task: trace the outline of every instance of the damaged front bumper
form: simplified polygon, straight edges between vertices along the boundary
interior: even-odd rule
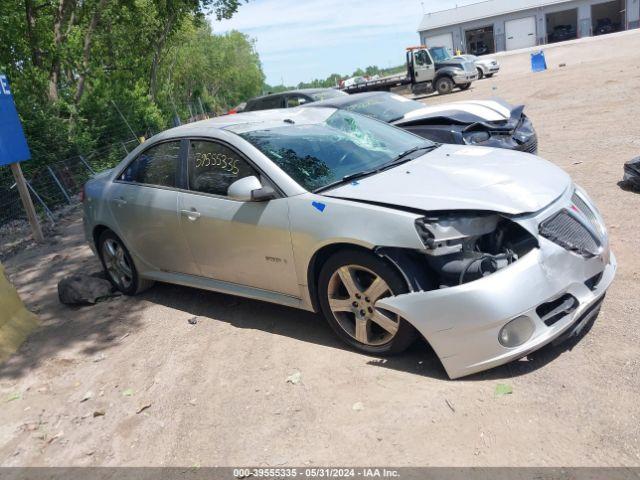
[[[440,359],[449,377],[453,379],[485,370],[525,356],[549,343],[580,332],[598,312],[605,294],[614,278],[617,266],[615,257],[610,250],[606,230],[599,214],[593,213],[594,226],[600,229],[600,247],[596,253],[587,256],[571,251],[542,235],[538,235],[538,246],[507,267],[480,279],[456,286],[427,291],[418,291],[398,296],[383,298],[375,306],[396,313],[413,325],[428,341]],[[567,208],[573,208],[577,211],[596,211],[582,190],[568,189],[561,198],[540,212],[519,218],[517,223],[531,231],[537,231],[546,220]],[[511,348],[504,346],[500,331],[510,322],[525,316],[529,323],[528,336]]]
[[[485,370],[525,356],[558,338],[580,322],[589,320],[597,311],[598,305],[615,276],[616,260],[612,253],[607,255],[607,264],[603,263],[602,257],[587,260],[542,238],[541,248],[534,250],[509,267],[477,281],[455,287],[425,292],[416,292],[380,300],[375,306],[397,313],[417,328],[434,349],[450,378],[457,378]],[[499,341],[499,333],[503,326],[519,316],[528,316],[535,326],[534,332],[525,343],[515,348],[503,347]],[[550,326],[541,319],[539,307],[549,304],[570,294],[578,303]]]

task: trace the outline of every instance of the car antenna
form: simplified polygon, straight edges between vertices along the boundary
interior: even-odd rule
[[[285,123],[294,124],[295,124],[294,120],[288,118],[283,120]]]

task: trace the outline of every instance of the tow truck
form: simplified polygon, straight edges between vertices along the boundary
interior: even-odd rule
[[[389,91],[393,88],[407,85],[411,85],[412,92],[416,95],[431,93],[435,90],[440,94],[447,94],[452,92],[455,87],[465,91],[470,87],[472,82],[478,79],[478,74],[473,62],[453,59],[445,47],[429,47],[422,45],[406,48],[406,73],[389,76],[342,87],[341,90],[350,93],[356,93],[372,91]]]

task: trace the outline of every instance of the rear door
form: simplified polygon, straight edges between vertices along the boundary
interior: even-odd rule
[[[270,185],[269,181],[242,155],[232,147],[217,141],[193,139],[189,141],[187,160],[188,192],[181,192],[179,196],[180,228],[187,238],[196,268],[195,274],[219,280],[299,297],[300,293],[296,275],[290,231],[288,199],[283,197],[264,202],[242,202],[227,198],[227,189],[235,181],[253,174],[262,180],[263,185]]]
[[[177,189],[180,185],[179,169],[181,150],[181,140],[175,140],[154,145],[142,152],[128,165],[114,182],[109,191],[109,205],[117,224],[117,232],[129,250],[146,263],[144,270],[183,272],[190,270],[192,261],[185,238],[181,231],[177,209],[178,203],[178,194]]]

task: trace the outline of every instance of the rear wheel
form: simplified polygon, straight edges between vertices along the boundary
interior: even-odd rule
[[[478,73],[478,78],[479,80],[483,78],[484,77],[484,73],[482,69],[478,67],[477,69]]]
[[[414,328],[400,316],[376,306],[376,302],[383,298],[409,292],[407,286],[401,275],[391,266],[375,255],[357,250],[345,250],[330,257],[321,270],[319,281],[320,304],[324,315],[331,327],[344,342],[361,351],[373,354],[387,354],[400,353],[410,346],[417,336]]]
[[[442,95],[451,93],[455,85],[452,79],[448,77],[440,77],[436,82],[436,89],[438,93]]]
[[[108,280],[112,283],[115,288],[126,295],[134,295],[143,291],[152,286],[154,282],[140,277],[133,261],[128,251],[120,239],[111,230],[106,230],[100,236],[98,242],[98,249],[101,261]]]
[[[460,85],[459,84],[459,89],[462,91],[464,91],[470,88],[471,84],[472,83],[468,83]]]

